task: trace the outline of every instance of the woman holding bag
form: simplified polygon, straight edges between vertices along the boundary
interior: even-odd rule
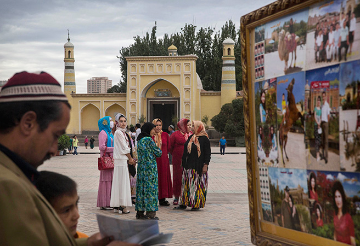
[[[100,157],[105,156],[112,157],[114,148],[113,141],[114,135],[110,132],[114,125],[112,120],[110,116],[105,116],[98,121],[98,125],[100,133],[98,137],[99,143]],[[106,170],[100,170],[100,177],[98,193],[97,202],[97,207],[100,207],[102,209],[109,208],[110,206],[111,191],[113,175],[113,169],[108,169]]]
[[[113,181],[111,191],[111,195],[110,206],[113,207],[115,212],[126,214],[130,213],[130,211],[126,209],[126,206],[132,206],[131,196],[131,192],[129,175],[128,162],[131,166],[136,164],[135,160],[131,157],[131,142],[126,132],[127,122],[126,118],[123,114],[119,113],[115,116],[116,130],[114,136],[114,150],[113,154],[114,162],[114,166]]]

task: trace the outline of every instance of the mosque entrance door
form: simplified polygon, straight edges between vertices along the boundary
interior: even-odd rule
[[[178,118],[178,114],[179,100],[150,100],[148,106],[149,118],[149,122],[156,118],[160,118],[163,122],[163,131],[168,132],[168,126],[173,123],[172,121],[174,117]]]

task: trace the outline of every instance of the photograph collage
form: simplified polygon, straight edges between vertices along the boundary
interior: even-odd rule
[[[257,159],[260,186],[262,216],[263,221],[286,228],[310,234],[351,245],[360,245],[360,0],[333,0],[318,3],[302,10],[269,22],[255,28],[254,59],[254,81]]]

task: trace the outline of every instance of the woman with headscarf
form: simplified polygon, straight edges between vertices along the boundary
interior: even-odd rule
[[[192,127],[194,134],[189,137],[184,146],[184,150],[182,158],[183,175],[182,178],[182,188],[180,205],[174,209],[186,209],[187,206],[192,208],[191,210],[195,211],[205,207],[206,198],[208,182],[208,167],[211,156],[210,142],[204,126],[201,121],[192,121]]]
[[[152,137],[155,133],[155,125],[147,121],[141,128],[141,132],[137,139],[137,150],[138,160],[137,171],[136,194],[136,199],[135,210],[137,211],[136,218],[139,219],[159,219],[156,216],[156,211],[158,211],[158,177],[156,157],[160,157],[162,154],[161,148],[157,147],[155,143],[152,139]],[[144,214],[146,210],[146,215]]]
[[[105,156],[113,156],[113,148],[114,150],[113,140],[114,136],[111,132],[111,130],[114,126],[112,119],[108,115],[98,120],[98,125],[100,133],[98,137],[99,143],[100,156],[103,156],[105,152]],[[106,170],[100,170],[100,177],[98,193],[97,202],[97,207],[100,207],[102,209],[109,208],[110,206],[111,191],[113,175],[113,169],[108,169]]]
[[[171,177],[169,161],[168,153],[170,149],[170,138],[168,133],[162,131],[162,123],[161,119],[157,118],[158,119],[154,119],[152,123],[155,125],[155,135],[152,137],[156,145],[161,149],[162,153],[161,157],[156,159],[157,163],[158,175],[159,199],[159,206],[168,206],[171,204],[165,198],[172,198],[173,194]]]
[[[182,118],[177,124],[178,130],[173,133],[170,138],[170,152],[172,156],[173,176],[173,189],[174,199],[173,204],[178,206],[179,197],[181,193],[182,177],[182,170],[181,163],[184,150],[184,145],[191,133],[191,122],[187,118]]]
[[[110,206],[115,208],[114,211],[125,214],[130,213],[130,211],[126,209],[126,206],[132,206],[131,196],[131,192],[129,174],[128,163],[131,165],[135,165],[135,161],[131,155],[131,144],[130,137],[126,134],[127,126],[127,121],[126,117],[122,114],[118,113],[115,117],[116,129],[114,136],[114,150],[113,154],[114,162],[114,170],[111,194]]]

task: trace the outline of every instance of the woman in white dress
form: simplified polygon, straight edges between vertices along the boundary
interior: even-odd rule
[[[126,134],[127,121],[126,117],[122,114],[118,113],[115,117],[116,129],[114,136],[114,152],[113,150],[114,166],[113,180],[112,184],[110,206],[115,208],[113,211],[126,214],[131,212],[125,206],[132,206],[131,193],[128,166],[128,162],[131,166],[136,164],[135,160],[131,156],[130,151],[131,149],[129,140]]]

